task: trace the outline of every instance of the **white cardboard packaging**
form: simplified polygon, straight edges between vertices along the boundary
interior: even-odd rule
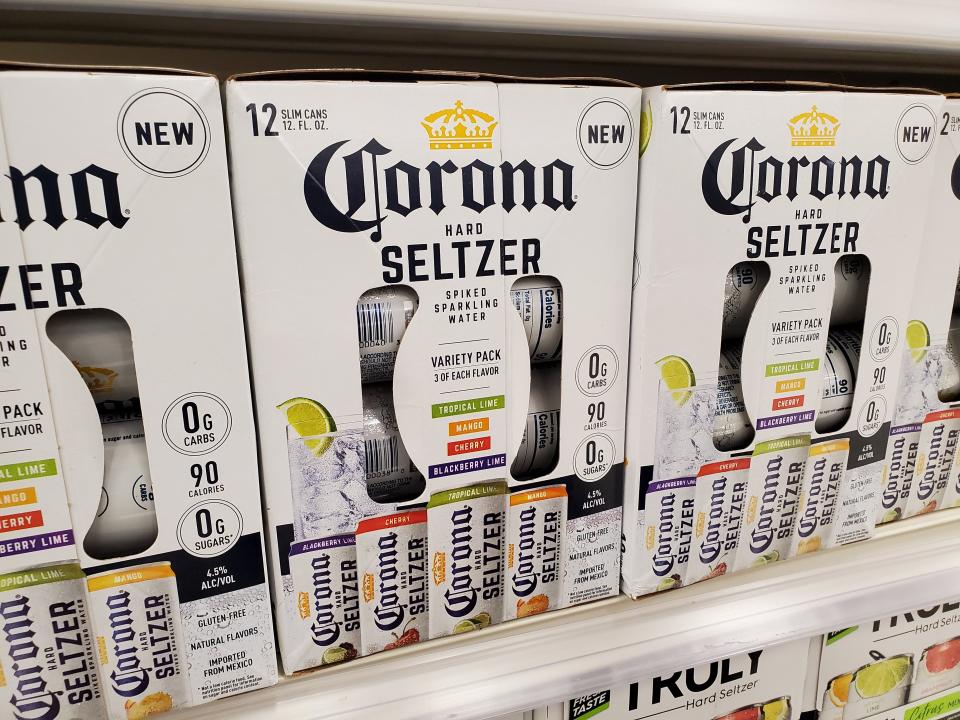
[[[767,717],[795,720],[799,719],[803,700],[805,675],[797,669],[807,667],[811,643],[807,638],[718,660],[689,668],[681,668],[635,682],[627,686],[605,690],[565,702],[561,719],[570,720],[595,717],[604,720],[637,720],[656,717],[671,720],[719,720],[724,717],[739,720],[760,720]],[[552,720],[555,711],[552,706],[546,716]]]
[[[835,86],[786,85],[697,85],[644,89],[644,136],[648,143],[641,160],[636,279],[633,298],[625,495],[623,588],[634,597],[687,582],[681,562],[693,522],[688,506],[698,494],[695,479],[702,465],[767,449],[789,437],[808,437],[806,444],[849,437],[850,447],[842,490],[824,548],[870,537],[895,389],[899,377],[908,308],[933,167],[932,148],[942,97],[935,94],[855,91]],[[834,267],[854,255],[865,257],[870,266],[866,306],[861,308],[863,343],[850,415],[840,430],[821,436],[814,429],[822,393],[824,356],[835,287],[844,277]],[[765,263],[768,275],[742,336],[743,402],[756,433],[749,446],[719,452],[713,441],[714,414],[728,272],[744,260]],[[803,486],[770,480],[796,464],[801,472],[806,453],[800,440],[788,456],[753,457],[737,568],[784,559],[791,544]],[[742,538],[769,530],[762,522],[773,516],[776,542],[755,542],[745,550]],[[863,290],[843,288],[844,298],[864,298]]]
[[[397,423],[407,454],[426,479],[426,488],[399,508],[422,505],[437,493],[504,479],[518,493],[542,485],[566,484],[567,498],[562,604],[574,604],[617,594],[624,416],[632,237],[634,233],[640,90],[589,81],[521,81],[463,75],[303,71],[243,76],[227,83],[227,98],[239,239],[271,547],[269,551],[284,666],[288,673],[307,666],[287,615],[296,607],[287,558],[291,537],[303,532],[323,534],[352,533],[363,518],[397,511],[397,503],[374,503],[366,495],[361,463],[352,460],[350,474],[321,468],[330,450],[310,459],[278,406],[295,397],[319,402],[335,423],[337,440],[358,431],[362,401],[356,306],[360,295],[385,285],[417,294],[416,312],[404,317],[402,342],[382,338],[394,361],[392,394]],[[559,451],[553,469],[528,482],[509,476],[529,411],[532,342],[510,293],[516,281],[542,277],[544,286],[560,285],[563,300]],[[442,612],[440,559],[434,558],[430,613]],[[559,331],[553,305],[526,318],[544,318],[550,333]],[[301,522],[309,497],[325,499],[311,522]],[[315,491],[290,490],[305,485],[304,472],[319,480]],[[504,551],[503,539],[484,553]],[[430,538],[450,529],[430,527]]]
[[[934,176],[931,188],[929,210],[920,252],[922,258],[909,316],[913,331],[919,339],[903,350],[904,364],[884,467],[883,484],[877,515],[877,522],[885,522],[955,504],[960,497],[954,452],[946,450],[952,436],[956,441],[956,399],[944,403],[938,392],[942,378],[956,361],[947,350],[960,264],[960,249],[950,230],[960,218],[960,187],[957,176],[957,163],[960,156],[960,98],[947,98],[938,122],[934,156]]]
[[[945,690],[960,687],[960,602],[945,602],[938,605],[864,622],[858,625],[828,633],[823,637],[816,696],[816,707],[822,720],[856,720],[884,713],[887,718],[900,707],[920,700],[933,698]],[[889,673],[899,678],[889,690],[869,697],[860,697],[857,691],[858,674],[863,675],[881,663],[894,664],[899,668]],[[851,684],[846,702],[831,689],[837,681]]]
[[[179,661],[187,670],[191,704],[272,684],[276,681],[271,616],[264,567],[255,439],[243,331],[219,89],[214,77],[171,71],[0,67],[0,231],[5,259],[0,269],[0,364],[4,369],[0,527],[0,571],[78,558],[86,574],[170,562],[180,610],[174,619],[183,638]],[[157,524],[155,538],[139,553],[117,557],[110,542],[89,555],[83,541],[110,499],[103,494],[106,429],[102,431],[94,396],[115,386],[137,392],[115,403],[142,412],[143,437],[132,431],[111,441],[139,443],[110,454],[109,471],[129,473],[131,492],[147,493],[141,481],[148,468],[153,480],[153,498],[138,494]],[[137,386],[126,385],[129,377],[109,367],[75,367],[47,333],[47,321],[60,310],[82,315],[94,307],[112,310],[129,326]],[[124,354],[115,352],[116,336],[107,332],[89,345],[103,350],[105,364]],[[115,692],[106,666],[101,668],[103,695]],[[96,627],[92,631],[103,638],[110,628]]]

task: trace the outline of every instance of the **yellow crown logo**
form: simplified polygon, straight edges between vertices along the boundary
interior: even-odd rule
[[[819,111],[814,104],[810,112],[797,115],[789,120],[792,146],[805,147],[821,147],[834,146],[840,122],[835,116]]]
[[[118,376],[117,372],[108,368],[75,365],[83,377],[91,393],[110,392],[113,388],[114,383]]]
[[[498,123],[493,116],[479,110],[463,107],[462,101],[456,100],[455,107],[440,110],[425,116],[421,124],[429,135],[430,150],[485,149],[492,148],[494,130]]]

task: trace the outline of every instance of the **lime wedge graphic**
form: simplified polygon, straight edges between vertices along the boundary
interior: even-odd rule
[[[326,437],[316,437],[336,431],[336,423],[327,409],[321,404],[308,398],[296,397],[282,403],[276,407],[286,412],[287,422],[301,438],[305,438],[304,444],[317,458],[332,444],[332,438]]]
[[[923,359],[926,353],[926,349],[930,343],[930,337],[928,328],[921,320],[910,320],[906,327],[906,342],[911,351],[911,357],[916,364]]]
[[[467,632],[475,631],[479,629],[478,625],[469,620],[462,620],[455,624],[452,630],[453,634],[461,634]]]
[[[789,707],[785,699],[778,699],[767,703],[762,707],[763,716],[763,720],[786,720],[789,712]]]
[[[650,102],[647,102],[647,109],[641,111],[640,116],[640,140],[639,151],[641,158],[648,146],[652,135],[652,110]]]
[[[894,657],[871,664],[859,670],[856,674],[855,682],[858,693],[863,698],[872,698],[885,694],[899,685],[905,678],[910,668],[910,660],[906,657]]]
[[[763,566],[777,562],[780,558],[780,553],[776,549],[756,558],[751,565],[756,566]]]
[[[686,389],[695,386],[695,376],[692,368],[688,362],[681,357],[669,354],[655,363],[660,369],[661,377],[667,388],[673,391],[672,395],[675,402],[679,405],[685,404],[692,397],[692,392]]]
[[[662,579],[658,584],[657,589],[658,592],[672,589],[679,586],[679,581],[676,576],[673,576]]]

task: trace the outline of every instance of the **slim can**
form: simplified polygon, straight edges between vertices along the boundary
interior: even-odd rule
[[[522,320],[528,341],[531,361],[535,364],[555,361],[560,359],[562,351],[563,319],[563,294],[561,284],[553,278],[539,277],[524,277],[514,283],[511,293],[511,299]]]
[[[392,389],[389,383],[375,383],[363,386],[363,432],[365,451],[364,458],[367,488],[370,498],[380,503],[394,503],[412,500],[421,494],[425,486],[425,480],[410,458],[401,437],[394,407]]]
[[[733,569],[738,570],[749,567],[766,565],[787,558],[799,506],[800,495],[810,443],[809,435],[797,435],[756,444],[753,452],[749,474],[746,512]]]
[[[396,357],[402,338],[418,307],[418,297],[414,291],[406,287],[382,287],[367,291],[360,297],[356,308],[361,377],[361,383],[388,381],[392,379]]]
[[[528,412],[521,442],[511,468],[511,474],[518,479],[528,479],[541,476],[551,471],[556,465],[559,454],[560,426],[560,366],[555,364],[532,368],[531,374],[531,385]]]
[[[715,416],[713,431],[714,443],[717,449],[725,452],[747,447],[755,432],[745,407],[741,380],[741,352],[738,347],[726,346],[721,349],[719,364],[719,370]]]
[[[805,468],[799,503],[799,510],[787,557],[811,553],[830,547],[832,530],[838,502],[847,466],[850,444],[849,437],[817,443],[811,445]]]
[[[908,703],[933,695],[942,691],[960,686],[960,637],[955,637],[946,641],[930,646],[923,650],[916,671],[916,677],[910,687]]]
[[[176,577],[168,561],[90,575],[87,584],[108,716],[114,720],[132,720],[190,705],[192,701],[190,685],[183,664],[185,660]]]
[[[359,586],[355,536],[350,534],[296,542],[291,545],[289,557],[293,588],[293,627],[302,648],[298,655],[300,668],[339,663],[357,658],[361,644]]]
[[[428,636],[428,580],[427,513],[424,508],[363,519],[358,525],[356,535],[357,553],[361,585],[360,601],[360,622],[362,649],[364,655],[417,643]]]
[[[722,334],[723,339],[742,339],[745,335],[750,318],[762,291],[769,277],[769,270],[765,264],[750,261],[735,264],[728,273],[725,279]]]
[[[830,433],[841,429],[849,417],[851,410],[860,355],[862,335],[858,330],[840,328],[829,331],[823,369],[823,393],[815,425],[817,433]]]
[[[84,549],[92,558],[103,559],[132,555],[145,551],[157,538],[157,523],[150,471],[146,451],[146,444],[142,418],[131,419],[101,424],[104,446],[104,473],[100,502],[96,516],[84,539]]]
[[[939,508],[953,475],[958,441],[960,441],[960,407],[930,413],[925,417],[919,436],[919,446],[913,480],[904,510],[904,518],[933,511]]]
[[[516,492],[510,495],[507,522],[506,596],[504,611],[505,619],[521,618],[558,608],[561,604],[567,506],[567,494],[565,485],[552,485],[533,490]]]
[[[892,522],[900,519],[904,515],[914,479],[922,427],[922,423],[911,423],[891,427],[881,479],[881,494],[876,520],[877,524]]]
[[[944,402],[953,402],[960,399],[960,314],[954,314],[951,319],[950,327],[948,331],[946,349],[942,356],[941,367],[941,372],[938,385],[940,399]]]
[[[89,623],[84,574],[77,563],[66,563],[0,575],[0,705],[13,713],[12,717],[24,720],[62,718],[66,720],[98,720],[103,717],[104,709]]]
[[[745,510],[749,470],[751,462],[749,457],[706,463],[697,473],[694,498],[693,533],[692,548],[686,570],[685,585],[725,574],[732,565],[738,544]]]
[[[502,620],[504,574],[503,563],[507,482],[495,481],[434,493],[428,504],[428,542],[431,558],[430,608],[429,619],[431,638],[483,629]]]
[[[47,322],[46,330],[49,337],[67,357],[81,375],[95,402],[124,402],[139,396],[130,329],[123,317],[113,311],[95,308],[91,309],[73,309],[54,313]]]
[[[840,258],[834,268],[835,282],[834,294],[831,311],[830,325],[835,327],[842,325],[861,323],[865,314],[866,302],[870,281],[870,263],[863,255],[848,255]]]

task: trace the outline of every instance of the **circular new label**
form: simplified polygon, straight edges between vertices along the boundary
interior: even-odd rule
[[[232,427],[232,416],[225,402],[213,394],[201,392],[185,394],[173,402],[164,413],[162,421],[163,436],[169,446],[179,453],[192,456],[203,455],[220,447],[225,441]]]
[[[582,480],[589,482],[600,480],[608,473],[614,463],[615,451],[615,446],[612,439],[604,434],[597,433],[586,437],[577,447],[574,457],[574,472]]]
[[[234,505],[224,500],[209,500],[197,504],[188,509],[180,518],[177,528],[178,542],[187,553],[197,557],[209,557],[221,555],[237,543],[242,533],[243,525],[241,513]]]
[[[922,104],[915,104],[908,107],[901,115],[896,126],[896,144],[899,155],[909,164],[916,164],[923,160],[931,151],[937,131],[936,117],[930,108]]]
[[[191,98],[177,91],[166,88],[150,88],[137,93],[126,101],[119,114],[117,129],[121,147],[129,159],[147,173],[161,177],[177,177],[190,173],[203,162],[210,148],[210,129],[209,124],[199,105]]]
[[[579,118],[577,131],[579,148],[585,159],[598,169],[609,169],[617,166],[627,157],[632,146],[634,135],[634,123],[630,111],[619,101],[609,98],[602,98],[594,101],[584,109]]]

